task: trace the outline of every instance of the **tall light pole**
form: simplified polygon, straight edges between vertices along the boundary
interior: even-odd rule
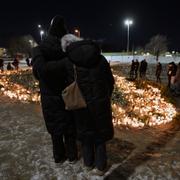
[[[38,28],[41,28],[42,27],[39,23],[38,26]]]
[[[42,38],[44,34],[44,31],[42,29],[40,32],[41,40],[41,42],[43,38]]]
[[[39,34],[40,32],[41,42],[43,38],[43,36],[45,33],[46,32],[42,29],[42,25],[40,24],[38,24]]]
[[[130,25],[134,24],[133,23],[133,21],[129,19],[126,19],[128,20],[124,20],[126,21],[124,22],[127,27],[127,54],[129,51],[129,38],[130,34],[129,36],[130,32],[129,34],[130,29]]]

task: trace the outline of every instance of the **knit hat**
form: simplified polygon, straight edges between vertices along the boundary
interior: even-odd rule
[[[84,40],[83,39],[76,36],[72,34],[68,34],[64,35],[61,39],[61,46],[63,51],[66,52],[67,47],[72,43],[75,42],[80,41]]]
[[[55,36],[58,38],[60,38],[66,34],[67,34],[67,28],[65,24],[64,19],[62,16],[58,15],[57,15],[51,20],[51,24],[48,31],[48,34]]]

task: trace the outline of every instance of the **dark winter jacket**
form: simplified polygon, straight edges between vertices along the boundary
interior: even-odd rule
[[[161,63],[158,63],[156,67],[156,76],[159,76],[160,75],[162,71],[162,67]]]
[[[177,65],[173,62],[170,62],[168,65],[168,76],[175,76],[176,74],[177,69]]]
[[[58,135],[66,133],[74,133],[75,131],[74,123],[72,118],[72,114],[66,110],[65,112],[64,103],[61,96],[61,92],[67,85],[65,79],[66,75],[64,69],[65,71],[65,66],[67,59],[64,54],[61,50],[61,48],[59,40],[49,35],[45,41],[41,43],[41,45],[33,49],[33,73],[35,77],[39,80],[39,84],[41,96],[41,102],[43,114],[48,132],[52,134]]]
[[[65,58],[65,53],[62,52],[61,47],[60,41],[56,37],[52,36],[49,35],[38,47],[34,48],[34,54],[36,54],[36,60],[39,54],[42,55],[44,59],[39,61],[36,61],[36,63],[34,63],[34,57],[32,62],[33,64],[33,72],[35,76],[38,80],[39,76],[38,78],[39,74],[41,78],[53,91],[53,93],[59,94],[59,90],[61,89],[62,90],[66,86],[65,83],[65,74],[63,66],[67,58]],[[60,83],[54,83],[55,79],[58,79],[59,82],[62,82]],[[41,90],[44,91],[44,89]],[[61,71],[60,73],[58,72]]]
[[[136,59],[135,63],[134,67],[135,65],[134,70],[137,71],[138,71],[139,65],[139,60],[138,62]]]
[[[87,108],[75,111],[74,114],[75,114],[76,122],[78,137],[81,140],[87,141],[90,138],[99,139],[102,141],[110,140],[113,136],[112,112],[111,107],[111,97],[113,89],[114,81],[111,70],[109,64],[105,58],[105,57],[100,54],[100,49],[96,44],[91,41],[83,41],[75,42],[70,45],[67,49],[67,54],[71,62],[76,65],[77,75],[77,80],[78,84],[87,103]],[[73,77],[73,71],[69,71],[69,78]],[[69,83],[73,81],[73,79],[69,79]]]
[[[133,59],[132,61],[131,67],[130,71],[133,72],[134,71],[136,66],[135,66],[136,64]]]
[[[0,67],[3,67],[4,65],[4,60],[2,59],[0,59]]]
[[[147,69],[147,65],[148,65],[146,61],[144,60],[142,60],[140,64],[139,72],[140,70],[140,72],[144,72],[145,73]]]

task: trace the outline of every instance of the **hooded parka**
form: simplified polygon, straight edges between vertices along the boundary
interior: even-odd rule
[[[99,139],[103,142],[107,141],[113,137],[113,125],[112,121],[111,98],[112,92],[113,90],[114,80],[109,64],[103,55],[101,55],[100,50],[97,44],[92,41],[88,40],[82,40],[84,41],[73,42],[67,49],[67,55],[72,64],[76,64],[77,81],[80,89],[87,103],[87,108],[82,109],[74,111],[75,119],[76,119],[76,123],[78,138],[83,141],[87,141],[89,139]],[[72,77],[74,72],[72,71],[72,67],[66,65],[67,71],[69,73],[68,77],[68,81],[71,82],[73,81]]]

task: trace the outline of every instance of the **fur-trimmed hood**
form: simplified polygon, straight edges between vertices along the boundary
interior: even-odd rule
[[[84,67],[87,68],[91,68],[98,64],[100,59],[99,57],[101,52],[99,46],[94,41],[90,40],[84,40],[73,35],[65,35],[61,40],[62,49],[66,50],[66,52],[71,62],[78,66]],[[64,44],[63,42],[64,40]]]

